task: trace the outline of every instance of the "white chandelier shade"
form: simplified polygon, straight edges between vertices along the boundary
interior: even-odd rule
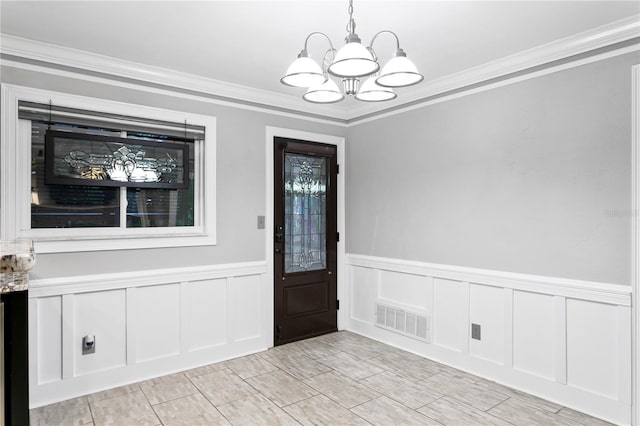
[[[314,60],[307,56],[300,56],[300,55],[288,68],[285,76],[280,80],[283,84],[295,87],[309,87],[321,84],[327,79],[321,68]]]
[[[303,96],[306,101],[314,103],[333,103],[338,102],[344,99],[344,96],[334,81],[328,78],[324,83],[314,87],[310,87]]]
[[[416,66],[405,56],[395,56],[384,66],[380,75],[376,80],[376,83],[381,86],[388,87],[404,87],[416,84],[422,81],[424,77],[419,73]]]
[[[362,77],[370,75],[376,72],[380,69],[380,65],[375,61],[371,52],[359,42],[347,42],[337,53],[333,61],[328,68],[329,73],[338,77],[344,77],[348,78],[355,77]]]
[[[416,66],[407,58],[405,53],[400,47],[399,37],[393,32],[388,30],[380,31],[374,35],[369,46],[365,48],[355,31],[355,22],[353,18],[353,0],[349,0],[349,21],[344,46],[337,52],[330,39],[325,33],[315,32],[308,35],[305,41],[304,48],[280,80],[285,85],[309,88],[302,98],[307,101],[317,103],[331,103],[341,101],[347,95],[355,95],[356,99],[369,102],[388,101],[397,97],[392,88],[409,86],[421,82],[424,78],[418,71]],[[373,48],[376,38],[382,34],[390,34],[396,39],[396,49],[394,57],[381,69],[380,62]],[[315,35],[323,36],[329,43],[330,47],[326,52],[321,66],[310,58],[307,52],[307,46],[310,38]],[[329,78],[328,74],[341,78],[344,88],[344,95],[335,82]],[[370,77],[361,86],[360,79],[364,77]]]
[[[392,88],[381,86],[376,83],[376,75],[370,77],[363,83],[355,97],[357,99],[361,101],[372,102],[377,102],[395,99],[397,95]]]

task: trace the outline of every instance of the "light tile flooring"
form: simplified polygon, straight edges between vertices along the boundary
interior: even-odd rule
[[[609,424],[586,415],[380,343],[349,332],[339,332],[278,347],[259,353],[46,406],[31,411],[31,425],[230,425],[368,425],[551,425],[602,425]]]

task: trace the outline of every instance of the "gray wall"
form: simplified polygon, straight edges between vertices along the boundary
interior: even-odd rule
[[[349,128],[347,136],[347,252],[478,268],[624,284],[629,284],[630,274],[631,66],[640,62],[637,52],[559,72],[433,105]]]
[[[218,243],[216,247],[172,248],[40,255],[33,276],[40,278],[110,272],[116,264],[119,271],[145,270],[165,266],[184,266],[264,260],[264,231],[256,230],[256,216],[264,213],[264,132],[267,125],[343,136],[347,135],[347,252],[353,253],[542,275],[628,284],[630,261],[630,212],[631,66],[640,62],[637,54],[630,54],[448,101],[346,129],[339,127],[110,86],[2,67],[2,82],[216,116],[218,125],[217,146]]]
[[[264,230],[258,230],[256,225],[257,215],[265,215],[265,126],[281,127],[340,136],[345,136],[346,128],[217,105],[93,83],[2,67],[2,82],[7,83],[181,111],[216,116],[217,123],[217,245],[213,247],[195,247],[73,253],[69,254],[40,254],[31,278],[46,278],[121,271],[148,270],[163,267],[191,266],[264,260]]]

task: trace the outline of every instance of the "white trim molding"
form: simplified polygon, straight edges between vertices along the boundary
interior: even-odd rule
[[[598,49],[603,48],[640,37],[640,15],[636,15],[523,51],[432,81],[414,87],[410,93],[403,93],[402,99],[381,104],[361,103],[348,111],[349,124],[360,123],[360,118],[386,110],[395,108],[402,109],[402,105],[417,103],[411,107],[418,107],[425,103],[420,101],[434,96],[514,74],[519,72],[528,70]],[[640,49],[640,45],[615,53],[622,54]],[[601,55],[599,59],[606,59],[612,55]],[[558,69],[567,69],[566,66]],[[508,81],[514,80],[507,77]],[[524,78],[521,76],[515,80]]]
[[[630,213],[632,230],[631,265],[632,303],[633,308],[632,313],[632,353],[633,375],[633,425],[640,425],[640,310],[639,306],[640,300],[640,212],[640,112],[640,64],[632,67],[632,139],[631,143],[632,149],[631,162],[632,180],[631,184],[632,190],[632,201]]]
[[[265,138],[265,168],[266,172],[265,179],[266,208],[265,217],[265,248],[267,268],[266,277],[269,284],[271,301],[273,300],[274,260],[273,252],[274,220],[274,137],[282,137],[335,145],[337,149],[337,163],[340,167],[337,185],[337,229],[340,235],[340,240],[337,244],[337,283],[338,299],[342,301],[338,313],[338,329],[344,329],[347,319],[346,309],[348,293],[346,286],[346,259],[345,250],[347,238],[345,227],[345,139],[341,137],[283,128],[267,126]],[[272,305],[270,315],[265,319],[273,331],[274,314]],[[274,346],[272,340],[269,346]]]
[[[37,252],[42,253],[190,246],[216,245],[216,117],[201,115],[68,94],[26,87],[3,84],[1,88],[1,109],[2,121],[0,145],[0,207],[2,211],[0,218],[0,235],[4,239],[34,239]],[[135,229],[122,227],[70,229],[31,229],[30,206],[31,153],[30,144],[31,131],[29,121],[18,119],[18,101],[27,101],[41,103],[52,103],[61,106],[174,122],[188,122],[206,127],[204,140],[196,143],[196,177],[194,185],[196,224],[191,227],[143,228]]]
[[[389,110],[402,110],[406,104],[420,105],[424,99],[503,77],[511,81],[509,75],[522,72],[588,52],[622,43],[640,36],[640,15],[635,15],[493,61],[418,86],[398,100],[380,104],[372,103],[360,103],[348,109],[341,105],[312,105],[295,96],[252,88],[195,75],[147,65],[23,38],[1,33],[0,53],[13,57],[3,59],[3,65],[138,89],[158,93],[168,94],[235,107],[268,112],[279,115],[296,116],[300,119],[323,122],[343,126],[365,120],[380,113],[389,114]],[[144,86],[145,81],[168,89]],[[631,47],[626,50],[621,49],[616,54],[639,49]],[[177,90],[194,91],[195,95],[181,93]],[[598,59],[604,59],[611,55],[600,55]],[[177,91],[170,94],[172,88]]]
[[[233,264],[226,264],[158,269],[141,271],[122,272],[80,276],[68,276],[55,278],[31,279],[29,285],[29,298],[35,298],[69,294],[78,294],[90,292],[159,285],[185,281],[186,277],[191,281],[225,278],[250,275],[258,275],[266,272],[266,261],[256,261]]]
[[[515,273],[457,266],[378,257],[353,254],[349,254],[347,258],[348,265],[400,272],[407,274],[436,277],[463,282],[471,282],[479,284],[537,293],[567,297],[576,297],[580,299],[631,307],[631,290],[629,286],[614,284]]]
[[[167,269],[31,280],[29,295],[29,341],[30,403],[32,408],[60,401],[261,351],[268,348],[267,328],[263,324],[264,313],[273,302],[268,298],[265,261]],[[87,334],[95,335],[95,353],[83,357],[81,347],[82,337]],[[189,375],[205,374],[209,371],[190,371]]]
[[[317,115],[322,115],[342,120],[346,119],[346,113],[344,109],[335,105],[323,105],[311,104],[294,95],[287,95],[226,82],[201,76],[153,66],[117,58],[19,37],[7,34],[1,34],[2,42],[0,46],[0,53],[46,64],[51,64],[76,70],[78,74],[87,71],[103,76],[104,81],[115,77],[129,79],[135,81],[156,84],[163,87],[193,91],[218,98],[223,102],[225,98],[236,101],[236,108],[240,102],[256,104],[267,110],[266,106],[273,106],[292,111],[297,111]],[[22,66],[15,61],[11,61],[12,66]]]
[[[347,254],[349,300],[347,329],[490,380],[618,424],[630,424],[632,411],[631,308],[631,286],[514,273],[351,254]],[[430,342],[419,341],[377,326],[376,307],[379,303],[409,312],[419,312],[430,319],[427,334],[434,336]],[[471,323],[481,325],[481,339],[471,339]]]

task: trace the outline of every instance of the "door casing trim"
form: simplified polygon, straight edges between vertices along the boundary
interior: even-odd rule
[[[337,162],[340,166],[340,172],[337,177],[337,229],[341,237],[337,245],[337,292],[340,302],[340,309],[337,313],[339,331],[345,329],[349,317],[347,313],[349,305],[346,282],[346,261],[345,250],[347,238],[345,227],[345,138],[331,135],[303,131],[292,129],[266,126],[265,151],[266,162],[265,167],[265,254],[267,265],[266,281],[265,288],[267,294],[263,300],[269,300],[264,315],[264,323],[267,329],[272,331],[274,326],[274,258],[273,247],[274,193],[273,189],[274,181],[273,175],[274,171],[274,151],[273,146],[275,137],[282,137],[335,145],[337,149]],[[267,347],[274,347],[273,333],[269,332],[265,335]]]
[[[639,309],[640,297],[640,206],[640,120],[638,116],[640,112],[640,65],[634,65],[632,69],[632,117],[631,164],[632,180],[631,184],[632,190],[630,212],[632,233],[631,256],[632,315],[632,417],[632,425],[640,425],[640,313]]]

